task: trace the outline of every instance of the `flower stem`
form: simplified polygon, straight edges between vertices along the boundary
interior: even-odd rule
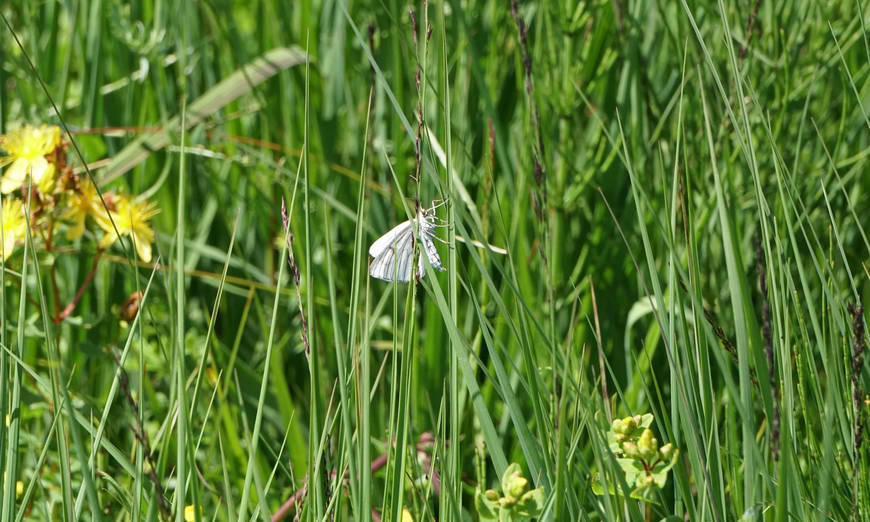
[[[73,299],[56,318],[52,319],[54,323],[57,324],[65,320],[73,311],[83,296],[85,291],[93,280],[98,264],[98,262],[102,254],[103,250],[98,250],[94,257],[91,268],[82,284],[77,291]]]

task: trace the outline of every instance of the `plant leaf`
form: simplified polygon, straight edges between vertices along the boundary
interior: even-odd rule
[[[679,451],[675,450],[673,455],[669,463],[658,463],[653,469],[651,473],[656,484],[659,488],[663,488],[666,482],[669,470],[675,465]]]
[[[526,518],[537,517],[543,509],[545,501],[544,488],[541,487],[527,492],[516,505],[513,511],[519,518]]]
[[[482,522],[489,521],[495,521],[498,519],[499,505],[495,502],[487,498],[485,494],[480,488],[475,491],[474,503],[479,516],[479,520]]]

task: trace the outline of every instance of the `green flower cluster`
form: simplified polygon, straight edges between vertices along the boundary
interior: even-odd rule
[[[475,493],[475,507],[479,515],[479,521],[487,521],[510,522],[516,520],[522,520],[538,516],[543,510],[545,498],[543,487],[529,490],[529,481],[522,474],[519,464],[513,463],[506,469],[501,481],[502,494],[492,489],[482,491],[479,486]]]
[[[660,446],[650,427],[654,417],[650,414],[614,419],[607,439],[611,450],[617,457],[617,461],[625,475],[625,482],[634,489],[629,493],[632,498],[651,500],[651,496],[666,485],[668,473],[677,461],[679,451],[670,443]],[[603,489],[595,492],[601,494]]]

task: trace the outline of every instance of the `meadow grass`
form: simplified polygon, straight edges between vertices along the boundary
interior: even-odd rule
[[[870,520],[870,403],[864,303],[870,291],[870,174],[870,47],[863,5],[852,1],[626,2],[622,0],[512,2],[230,1],[17,0],[1,6],[0,134],[27,125],[60,125],[70,172],[99,189],[94,211],[108,217],[65,244],[35,224],[25,226],[0,274],[0,466],[0,522],[27,520],[439,520],[486,520],[486,490],[502,502],[502,520],[522,518],[512,503],[526,493],[536,520]],[[377,237],[439,199],[438,247],[445,272],[424,263],[425,275],[409,284],[370,279],[368,247]],[[155,203],[153,256],[142,257],[143,236],[125,232],[122,212],[108,212],[126,193]],[[2,196],[20,202],[28,224],[46,207],[34,174],[19,190]],[[651,434],[674,467],[638,468]],[[620,419],[634,416],[652,431],[625,450]],[[58,211],[58,239],[73,225]],[[660,482],[636,490],[646,473]],[[114,233],[123,238],[108,248],[100,241]]]

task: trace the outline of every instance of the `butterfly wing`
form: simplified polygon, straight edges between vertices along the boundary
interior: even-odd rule
[[[369,253],[372,257],[377,258],[387,249],[396,243],[398,237],[404,233],[411,230],[411,221],[406,221],[397,225],[377,239],[370,247]]]
[[[369,254],[375,258],[370,267],[370,276],[387,281],[409,282],[413,275],[413,265],[414,243],[413,223],[409,220],[399,224],[376,240],[369,249]],[[434,233],[432,224],[428,214],[420,210],[415,221],[420,225],[420,235],[422,246],[419,256],[417,271],[418,277],[423,277],[425,273],[425,263],[424,254],[434,269],[444,271],[443,266],[433,240]]]
[[[408,221],[396,227],[377,240],[370,249],[370,253],[376,251],[375,246],[378,252],[370,267],[370,275],[378,279],[389,281],[409,282],[412,276],[413,236],[413,231]],[[379,244],[386,236],[391,236],[391,241],[384,244]],[[399,228],[406,224],[406,227]]]
[[[425,276],[425,261],[423,258],[424,254],[428,259],[433,268],[441,271],[445,270],[443,266],[429,230],[425,229],[421,231],[421,241],[423,248],[420,253],[419,265],[418,270],[419,277]]]

